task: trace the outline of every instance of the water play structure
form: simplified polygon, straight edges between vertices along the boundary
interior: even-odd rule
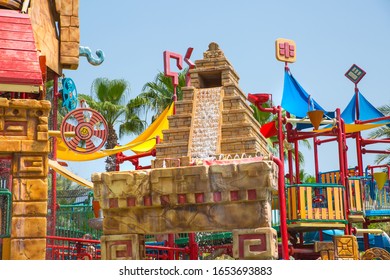
[[[99,65],[105,58],[101,50],[93,57],[89,48],[79,46],[78,0],[58,0],[0,1],[0,105],[0,255],[2,259],[53,259],[70,260],[105,259],[214,259],[221,256],[236,259],[390,259],[389,237],[376,224],[390,221],[389,165],[363,165],[363,155],[369,153],[388,154],[389,139],[365,139],[362,132],[390,124],[390,117],[382,114],[361,93],[357,86],[366,73],[358,65],[352,65],[345,75],[355,84],[351,100],[344,110],[337,108],[324,109],[303,87],[293,75],[290,64],[295,62],[297,48],[293,40],[276,39],[276,58],[284,63],[284,85],[281,105],[275,105],[269,93],[244,93],[239,86],[239,77],[217,42],[210,43],[202,58],[191,62],[192,48],[188,48],[185,56],[169,51],[164,52],[164,73],[173,81],[172,103],[145,131],[129,143],[107,150],[102,149],[107,137],[107,126],[100,113],[82,105],[78,99],[76,86],[71,78],[61,78],[63,69],[77,69],[80,56],[87,56],[92,65]],[[66,161],[87,162],[116,154],[116,171],[93,173],[89,182],[66,169]],[[301,182],[298,156],[300,140],[312,140],[315,166],[315,183]],[[335,160],[337,164],[334,170],[322,170],[318,151],[329,142],[336,143]],[[189,69],[182,101],[176,98],[177,74],[169,66],[173,60],[181,70],[185,61]],[[57,190],[57,173],[83,187]],[[262,125],[254,118],[252,105],[271,116],[271,121]],[[62,99],[64,108],[68,111],[60,127],[57,122],[58,99]],[[350,167],[348,149],[356,149],[358,166]],[[153,156],[149,166],[140,166],[139,158]],[[127,160],[134,165],[134,170],[121,170],[121,164]],[[53,80],[53,90],[48,92],[45,82]],[[368,149],[373,144],[385,145],[384,149]],[[55,25],[59,26],[60,37],[56,36]]]

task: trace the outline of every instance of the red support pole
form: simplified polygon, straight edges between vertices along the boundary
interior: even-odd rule
[[[199,255],[199,247],[197,243],[196,242],[195,237],[195,233],[188,233],[189,242],[190,256],[190,260],[197,260]]]
[[[173,248],[175,245],[175,234],[168,234],[168,247]],[[174,252],[173,250],[169,250],[168,253],[168,259],[170,260],[174,260]]]
[[[273,161],[277,164],[278,168],[278,194],[279,198],[280,218],[280,229],[282,244],[282,257],[285,261],[289,259],[288,238],[287,224],[286,203],[285,189],[284,172],[284,166],[283,162],[279,159],[275,157],[272,157]]]
[[[274,107],[270,108],[264,108],[262,105],[264,102],[257,101],[260,100],[267,102],[270,96],[270,95],[265,94],[261,96],[258,95],[259,99],[256,99],[256,95],[249,94],[248,98],[260,111],[275,114],[277,114],[278,122],[278,131],[279,153],[279,158],[273,157],[272,156],[272,160],[277,164],[278,168],[278,189],[280,217],[280,231],[282,243],[282,258],[289,261],[288,235],[287,226],[286,201],[284,172],[285,174],[284,165],[284,147],[283,142],[284,138],[282,118],[282,110],[281,106]],[[261,98],[265,96],[267,100]]]
[[[52,170],[52,203],[51,207],[52,213],[52,223],[50,231],[50,234],[54,236],[56,235],[56,216],[57,204],[56,191],[57,173],[53,168]],[[57,116],[58,108],[58,76],[56,75],[54,76],[53,91],[53,108],[52,112],[53,116],[53,130],[58,130],[58,126],[57,122],[58,122]],[[56,161],[57,159],[57,138],[53,136],[53,143],[52,160]]]
[[[358,176],[363,176],[363,169],[364,171],[363,164],[362,152],[361,139],[361,134],[362,133],[358,132],[356,134],[356,151],[357,155],[358,171]]]
[[[294,184],[295,182],[293,174],[294,170],[293,172],[293,164],[292,151],[290,150],[288,150],[288,165],[289,171],[288,176],[289,174],[289,182],[290,184]]]
[[[300,171],[299,154],[298,142],[296,139],[294,142],[295,164],[295,168],[296,178],[296,184],[300,184],[301,183],[300,176]]]
[[[390,151],[380,150],[368,150],[364,148],[362,150],[363,155],[364,154],[368,153],[377,154],[390,154]]]
[[[278,165],[278,193],[279,197],[280,217],[281,224],[280,227],[282,243],[282,255],[283,259],[287,260],[289,259],[288,240],[287,222],[286,207],[285,186],[284,173],[284,137],[282,123],[282,110],[281,106],[277,106],[276,108],[278,119],[278,130],[279,152],[279,159],[273,157],[273,161]]]
[[[349,210],[349,205],[347,185],[347,168],[345,165],[345,153],[346,145],[345,138],[343,134],[343,122],[341,118],[340,108],[336,108],[337,128],[337,141],[338,145],[339,157],[340,177],[341,183],[344,187],[344,201],[345,215],[345,219],[348,220]],[[351,234],[351,230],[349,226],[349,224],[347,224],[345,230],[345,234],[349,235]]]
[[[390,144],[390,139],[365,139],[361,138],[361,142],[360,140],[362,146],[366,146],[366,145],[382,143],[383,144]]]

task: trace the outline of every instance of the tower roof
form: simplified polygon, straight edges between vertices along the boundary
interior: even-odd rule
[[[29,16],[26,14],[22,14],[17,11],[0,9],[0,91],[17,92],[39,92],[39,86],[43,86],[42,73],[39,61],[39,56],[35,44],[34,36]]]

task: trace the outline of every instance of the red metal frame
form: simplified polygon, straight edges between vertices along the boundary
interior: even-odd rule
[[[151,156],[156,156],[156,149],[152,149],[151,151],[130,156],[126,156],[121,152],[117,153],[116,156],[116,164],[115,171],[120,171],[120,164],[124,163],[124,161],[130,161],[134,166],[136,171],[137,170],[146,169],[150,169],[152,165],[144,166],[140,166],[139,163],[139,159],[144,157]],[[160,144],[160,137],[156,135],[156,144]]]
[[[278,190],[280,213],[280,228],[282,244],[282,259],[289,260],[288,237],[287,227],[286,200],[285,194],[284,165],[284,151],[283,146],[284,136],[283,127],[282,110],[281,106],[274,106],[270,108],[264,108],[263,105],[264,103],[270,101],[271,95],[269,94],[248,94],[248,100],[254,104],[260,111],[275,114],[277,114],[278,126],[279,157],[280,158],[272,157],[272,160],[277,164],[278,168]]]
[[[52,216],[51,215],[52,221],[51,227],[49,230],[50,234],[54,236],[56,233],[56,215],[57,205],[56,190],[57,176],[57,172],[53,169],[51,170],[52,176],[52,202],[51,206]],[[53,118],[53,130],[58,130],[58,123],[57,125],[58,120],[57,116],[58,108],[58,97],[60,93],[58,91],[58,75],[54,74],[53,87],[53,108],[52,112]],[[52,141],[53,141],[52,160],[56,161],[57,159],[57,138],[53,136]]]
[[[101,259],[100,240],[92,240],[80,238],[70,238],[54,236],[47,236],[46,251],[46,259],[49,260],[96,260]]]

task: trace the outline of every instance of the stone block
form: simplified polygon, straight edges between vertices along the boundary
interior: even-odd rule
[[[12,260],[45,260],[46,254],[46,238],[36,238],[32,239],[11,239],[11,247],[10,251]]]
[[[12,217],[11,239],[12,238],[32,238],[45,237],[46,235],[47,226],[46,217]]]
[[[76,0],[61,0],[61,15],[64,15],[69,16],[73,15],[73,2]]]
[[[71,41],[70,38],[70,30],[69,26],[64,27],[63,25],[60,30],[61,37],[61,41],[63,42],[67,42]]]
[[[61,56],[78,57],[79,55],[79,43],[77,42],[61,42],[60,47],[60,52]]]
[[[74,42],[80,42],[80,31],[79,27],[73,27],[73,26],[69,28],[69,41]]]
[[[150,179],[153,193],[160,195],[172,193],[187,193],[204,192],[208,190],[209,185],[208,170],[208,166],[191,166],[193,167],[175,168],[171,168],[155,169],[151,170]]]
[[[135,234],[122,234],[118,235],[103,235],[101,238],[101,256],[103,260],[141,260],[145,258],[145,243],[143,235]]]
[[[125,172],[101,173],[101,181],[102,183],[99,187],[99,189],[95,191],[99,199],[100,204],[102,209],[112,208],[119,207],[119,199],[125,200],[129,197],[133,197],[139,203],[143,200],[145,195],[149,195],[150,193],[149,170],[138,170],[140,171]],[[127,204],[127,202],[121,202],[120,205],[121,207]],[[93,176],[93,180],[95,180],[97,176]],[[93,182],[96,184],[96,181]]]
[[[14,140],[7,138],[9,139],[5,139],[2,137],[0,137],[0,143],[1,151],[7,153],[21,152],[21,140]]]
[[[314,251],[316,252],[320,252],[321,259],[324,260],[333,260],[335,259],[334,250],[334,244],[333,242],[317,241],[314,245]]]
[[[37,139],[38,140],[38,138],[43,138],[39,141],[31,140],[25,140],[21,141],[21,152],[34,152],[45,153],[49,153],[50,149],[50,146],[48,141],[42,141],[43,140],[48,140],[48,133],[46,132],[37,132]]]
[[[13,178],[13,201],[46,201],[48,197],[48,192],[47,179],[27,179]]]
[[[350,235],[344,235],[342,236],[333,236],[334,247],[335,253],[335,258],[341,260],[358,260],[359,256],[358,245],[356,236]]]
[[[278,252],[277,233],[275,229],[271,228],[257,228],[255,229],[236,229],[232,231],[233,235],[233,257],[237,259],[247,259],[267,260],[278,259]]]
[[[76,70],[78,68],[79,62],[79,56],[71,56],[61,55],[60,60],[60,61],[64,68],[69,69]]]
[[[271,214],[267,211],[263,211],[264,203],[256,201],[250,201],[246,203],[238,202],[206,203],[196,203],[196,199],[195,195],[186,194],[187,203],[180,204],[177,197],[168,196],[168,203],[165,205],[152,205],[152,207],[138,206],[121,209],[106,209],[103,213],[104,218],[103,223],[103,228],[104,234],[109,235],[135,233],[141,234],[164,233],[201,232],[230,231],[234,229],[265,227],[271,227]]]
[[[15,154],[14,157],[13,172],[15,177],[46,177],[48,173],[48,161],[47,154],[36,154],[38,155],[29,154],[23,153],[25,154]],[[45,147],[44,143],[41,144]]]
[[[41,216],[46,217],[47,215],[47,202],[14,202],[12,206],[12,210],[13,216],[36,216],[34,217]]]
[[[79,17],[77,16],[72,16],[71,19],[71,26],[75,27],[79,27],[80,23],[79,25],[80,20],[79,22]]]

